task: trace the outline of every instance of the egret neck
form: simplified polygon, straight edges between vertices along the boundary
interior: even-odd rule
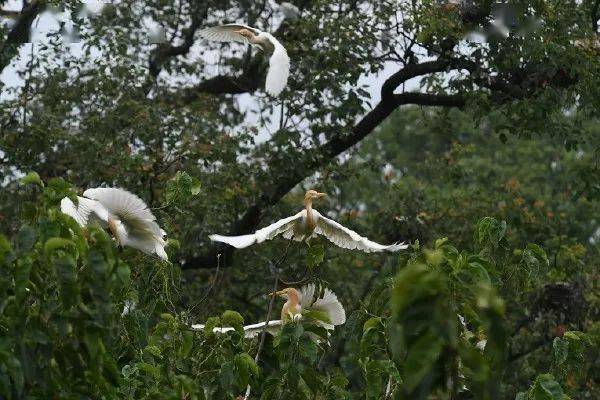
[[[237,31],[234,31],[247,39],[250,44],[258,47],[265,52],[269,53],[268,52],[272,51],[273,46],[267,38],[261,36],[254,33],[247,29],[241,29]]]
[[[312,209],[312,197],[307,195],[307,197],[306,195],[304,201],[306,212],[306,226],[308,231],[311,232],[315,229],[316,225],[316,222],[314,221]]]

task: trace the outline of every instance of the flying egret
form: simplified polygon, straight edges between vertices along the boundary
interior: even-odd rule
[[[312,208],[313,199],[323,198],[326,194],[311,190],[307,190],[304,200],[305,209],[290,217],[282,219],[252,234],[237,236],[225,236],[214,234],[209,236],[210,240],[226,243],[237,248],[244,248],[256,243],[260,243],[266,240],[270,240],[280,234],[287,239],[298,241],[308,240],[317,235],[322,235],[339,247],[350,249],[356,249],[366,252],[396,251],[406,249],[408,245],[400,243],[389,245],[383,245],[372,241],[347,228],[335,221],[324,216]]]
[[[281,310],[281,319],[266,321],[255,324],[244,326],[244,338],[255,338],[264,330],[272,334],[276,333],[286,322],[301,320],[315,325],[324,328],[328,331],[333,330],[335,326],[344,324],[346,320],[345,311],[342,305],[335,294],[327,288],[320,290],[313,284],[308,284],[299,290],[290,287],[270,294],[283,297],[286,301]],[[222,334],[233,330],[236,328],[230,327],[217,327],[213,328],[213,333]],[[195,324],[191,329],[200,330],[204,330],[205,325]]]
[[[269,62],[269,67],[266,78],[265,87],[266,91],[273,96],[278,96],[286,86],[289,74],[290,64],[290,60],[284,47],[279,41],[268,32],[264,32],[259,29],[239,24],[225,24],[227,25],[216,26],[203,29],[199,33],[200,36],[208,40],[223,42],[240,42],[245,44],[249,44],[262,50],[266,55],[270,55]]]
[[[123,189],[117,188],[94,188],[85,190],[82,197],[78,196],[78,202],[77,206],[70,198],[66,197],[61,200],[61,211],[75,219],[79,225],[84,226],[96,222],[111,231],[120,246],[129,246],[140,250],[148,254],[155,254],[163,260],[169,260],[164,248],[166,243],[163,237],[167,234],[158,225],[155,217],[144,202],[137,196]]]

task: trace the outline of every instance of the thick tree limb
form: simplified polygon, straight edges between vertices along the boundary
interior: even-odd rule
[[[18,16],[16,23],[8,34],[5,41],[0,46],[0,74],[10,62],[18,53],[18,49],[20,45],[29,42],[30,38],[31,25],[38,15],[46,9],[47,3],[46,1],[41,1],[33,0],[22,9]]]

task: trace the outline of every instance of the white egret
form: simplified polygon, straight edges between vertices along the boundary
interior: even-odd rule
[[[140,250],[148,254],[155,254],[163,260],[169,260],[164,248],[166,244],[164,237],[166,233],[158,225],[155,217],[144,202],[137,196],[123,189],[117,188],[94,188],[85,190],[82,197],[78,196],[78,202],[77,206],[70,198],[63,198],[61,202],[61,211],[75,219],[79,225],[84,226],[96,222],[111,231],[120,246],[129,246]]]
[[[287,300],[283,306],[281,312],[281,319],[266,321],[255,324],[244,326],[244,336],[247,338],[253,338],[257,336],[264,330],[272,334],[278,331],[286,322],[301,320],[321,327],[330,332],[334,327],[345,323],[346,319],[345,310],[335,294],[327,288],[323,288],[322,292],[316,288],[315,284],[308,284],[299,290],[292,288],[288,288],[269,294],[281,296]],[[215,327],[212,332],[220,334],[235,330],[233,327]],[[205,325],[197,324],[192,326],[192,329],[199,330],[204,330]]]
[[[262,50],[266,55],[270,55],[269,62],[269,66],[266,78],[265,87],[266,91],[273,96],[278,96],[286,86],[289,74],[290,64],[290,60],[284,47],[279,41],[268,32],[264,32],[259,29],[239,24],[225,24],[227,25],[216,26],[203,29],[199,33],[200,36],[208,40],[223,42],[240,42],[245,44],[249,44]]]
[[[237,248],[244,248],[256,243],[260,243],[266,240],[270,240],[280,234],[286,239],[298,241],[308,240],[317,235],[322,235],[339,247],[350,249],[356,249],[366,252],[397,251],[409,247],[403,243],[397,243],[390,245],[384,245],[374,242],[350,229],[345,227],[337,222],[324,216],[312,207],[312,201],[326,195],[313,190],[306,191],[304,200],[305,208],[295,215],[280,220],[251,234],[238,236],[225,236],[214,234],[209,236],[211,240],[226,243]]]

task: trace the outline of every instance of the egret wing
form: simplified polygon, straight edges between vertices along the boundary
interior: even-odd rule
[[[267,33],[265,34],[274,47],[273,53],[269,59],[269,67],[266,78],[265,84],[265,88],[268,93],[273,96],[278,96],[283,90],[287,84],[290,67],[290,60],[286,50],[282,44],[274,37]]]
[[[164,232],[156,222],[156,218],[143,200],[136,195],[126,190],[118,188],[93,188],[86,190],[83,194],[84,196],[98,201],[103,206],[111,213],[117,216],[126,224],[129,231],[133,231],[137,236],[144,236],[150,233],[150,236],[162,238],[164,236]]]
[[[340,325],[345,323],[346,319],[345,310],[335,294],[329,288],[324,288],[322,296],[315,300],[310,309],[324,312],[328,317],[329,321],[325,321],[327,325]]]
[[[124,242],[121,244],[136,248],[148,254],[155,254],[163,260],[169,259],[164,249],[166,243],[164,239],[165,233],[156,222],[156,218],[143,200],[137,196],[123,189],[117,188],[93,188],[85,191],[84,196],[95,200],[111,213],[119,218],[125,227],[125,234],[119,239]]]
[[[256,231],[254,234],[243,235],[239,236],[226,236],[215,234],[208,236],[212,241],[216,241],[226,243],[237,248],[244,248],[256,243],[260,243],[266,240],[271,240],[276,236],[292,228],[297,221],[303,217],[304,210],[294,215],[283,219],[282,219],[266,227]]]
[[[282,324],[282,320],[274,320],[266,322],[262,322],[255,324],[243,326],[245,331],[244,338],[255,338],[264,330],[268,333],[275,334]],[[216,334],[223,334],[234,330],[234,327],[215,327],[212,331]],[[206,325],[200,324],[195,324],[190,327],[195,330],[203,331]]]
[[[256,35],[260,34],[260,30],[241,24],[224,24],[226,25],[215,26],[202,29],[199,33],[200,36],[208,40],[223,42],[238,42],[248,44],[248,40],[243,36],[235,32],[242,29],[246,29],[252,32]]]
[[[312,304],[314,300],[314,296],[316,287],[314,283],[311,283],[306,285],[300,289],[301,297],[300,305],[302,310],[308,309]]]
[[[360,236],[359,234],[333,220],[323,216],[317,210],[312,210],[317,213],[318,219],[315,232],[322,235],[335,244],[340,247],[348,249],[357,249],[366,252],[397,251],[402,249],[406,249],[409,246],[403,243],[398,243],[390,245],[383,245],[372,241],[365,237]]]
[[[94,217],[105,223],[108,221],[108,211],[97,201],[81,197],[78,196],[78,202],[77,206],[70,198],[66,197],[61,200],[61,212],[70,216],[75,219],[80,226],[85,226],[89,224]]]
[[[273,335],[279,330],[282,325],[282,320],[272,320],[267,322],[261,322],[256,324],[244,326],[245,338],[255,338],[264,330],[269,334]]]

